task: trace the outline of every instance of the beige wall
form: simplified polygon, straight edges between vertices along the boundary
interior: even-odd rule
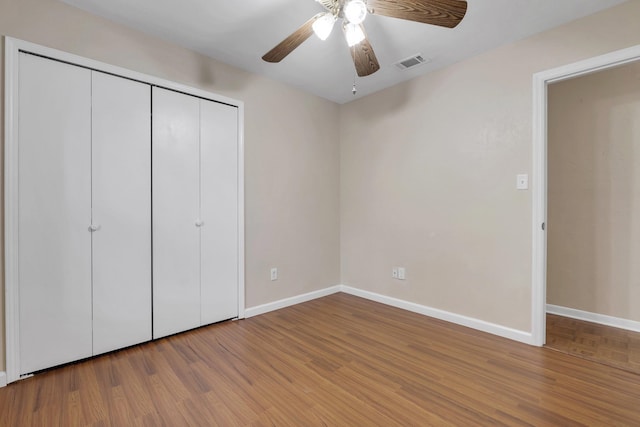
[[[538,72],[640,43],[637,19],[640,14],[640,1],[631,1],[620,6],[484,54],[343,106],[341,110],[341,265],[342,283],[524,331],[531,331],[531,192],[515,190],[516,173],[532,173],[532,75]],[[407,268],[407,281],[398,281],[390,278],[393,265]]]
[[[640,216],[640,102],[640,62],[555,84],[549,86],[548,163],[548,251],[547,302],[556,305],[633,320],[640,321]]]
[[[273,81],[234,68],[182,48],[98,18],[54,0],[0,0],[0,34],[22,39],[235,98],[245,102],[245,183],[246,223],[246,303],[249,307],[339,284],[339,141],[337,128],[325,124],[338,122],[338,105]],[[269,281],[270,266],[279,266],[280,279],[274,282]],[[4,369],[4,338],[0,344],[0,370]],[[0,314],[0,330],[4,332],[4,316]],[[3,285],[0,290],[0,300],[4,295]]]

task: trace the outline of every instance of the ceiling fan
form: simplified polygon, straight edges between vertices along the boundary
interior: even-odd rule
[[[314,16],[262,57],[264,61],[276,63],[282,60],[314,33],[322,40],[327,39],[337,20],[342,20],[342,28],[353,59],[358,76],[363,77],[375,73],[380,67],[375,54],[368,40],[364,29],[363,22],[368,14],[380,15],[445,27],[453,28],[459,24],[465,15],[467,8],[467,2],[463,0],[315,0],[328,10]]]

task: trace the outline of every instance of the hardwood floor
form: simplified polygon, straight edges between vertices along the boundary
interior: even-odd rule
[[[547,347],[583,358],[640,374],[640,333],[555,315],[547,314]]]
[[[462,426],[493,425],[574,426],[586,425],[607,426],[640,426],[640,376],[544,348],[536,348],[344,294],[337,294],[249,319],[206,327],[43,373],[0,390],[0,425],[5,426],[246,426]]]

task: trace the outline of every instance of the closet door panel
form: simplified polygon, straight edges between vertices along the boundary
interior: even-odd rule
[[[93,352],[97,354],[151,340],[151,104],[151,89],[149,85],[94,71],[92,77],[93,96],[92,101],[92,204],[93,224],[100,228],[92,233],[93,263]]]
[[[22,53],[19,59],[19,163],[18,167],[19,205],[19,308],[20,372],[24,374],[90,356],[92,352],[91,305],[91,236],[88,230],[91,218],[91,72],[85,69]]]
[[[153,205],[153,336],[157,338],[200,326],[200,242],[199,229],[196,225],[199,209],[199,99],[179,93],[153,87],[152,195]]]
[[[210,101],[201,100],[201,215],[204,225],[201,230],[201,298],[202,323],[207,324],[237,317],[238,313],[238,109],[234,107]]]

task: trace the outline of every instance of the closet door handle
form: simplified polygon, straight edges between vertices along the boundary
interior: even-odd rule
[[[91,225],[88,227],[88,231],[93,232],[97,231],[101,229],[101,226],[99,225]]]
[[[204,222],[200,220],[199,220],[195,222],[196,227],[198,227],[199,228],[204,226]]]

